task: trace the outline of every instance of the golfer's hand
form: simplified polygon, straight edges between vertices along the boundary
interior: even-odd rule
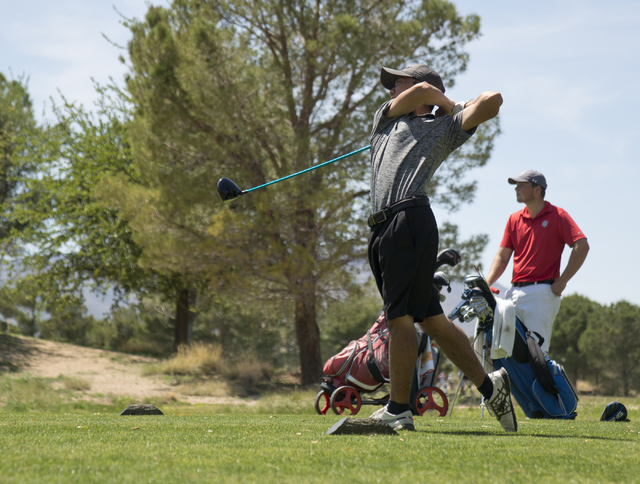
[[[552,291],[556,296],[560,297],[566,286],[566,283],[558,279],[554,281],[554,282],[551,286]]]

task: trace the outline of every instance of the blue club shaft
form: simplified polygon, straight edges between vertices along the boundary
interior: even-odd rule
[[[284,177],[249,189],[242,192],[247,193],[282,181],[322,167],[329,164],[333,163],[348,157],[370,149],[371,145],[366,146],[357,150],[328,161],[322,163],[290,175]]]

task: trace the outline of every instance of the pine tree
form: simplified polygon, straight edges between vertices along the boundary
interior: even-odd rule
[[[287,175],[367,145],[372,113],[388,97],[377,81],[382,64],[400,68],[419,61],[435,67],[451,87],[455,75],[466,68],[465,44],[479,35],[479,17],[460,17],[451,3],[440,1],[411,2],[400,0],[332,2],[229,0],[176,0],[170,8],[150,7],[145,19],[128,23],[134,36],[129,45],[131,71],[126,85],[135,106],[133,148],[136,171],[146,183],[126,202],[131,224],[144,250],[149,267],[166,267],[212,284],[237,285],[239,291],[288,302],[293,310],[303,384],[316,382],[321,374],[320,336],[317,321],[317,305],[325,295],[340,288],[352,277],[353,265],[365,257],[368,203],[368,158],[363,154],[268,188],[223,207],[215,195],[215,181],[227,175],[245,189]],[[431,186],[432,200],[452,209],[473,199],[474,184],[460,182],[469,169],[486,163],[498,128],[494,122],[479,133],[471,144],[451,158]],[[121,196],[132,188],[121,179],[113,184]]]

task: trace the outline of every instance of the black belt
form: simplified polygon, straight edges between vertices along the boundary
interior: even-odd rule
[[[517,282],[513,283],[514,288],[515,287],[522,287],[532,285],[542,284],[546,284],[550,285],[554,283],[554,279],[549,279],[547,280],[538,281],[524,282]]]
[[[389,219],[398,212],[407,208],[415,206],[422,206],[430,204],[428,197],[418,197],[399,201],[369,216],[367,222],[369,227],[373,227],[384,222]]]

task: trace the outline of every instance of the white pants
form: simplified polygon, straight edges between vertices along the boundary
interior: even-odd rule
[[[514,304],[517,317],[525,324],[529,331],[536,332],[540,334],[544,339],[542,350],[548,353],[551,337],[553,324],[560,307],[561,297],[557,296],[553,293],[549,284],[539,284],[521,287],[516,287],[512,286],[505,294],[505,299],[510,299]]]

